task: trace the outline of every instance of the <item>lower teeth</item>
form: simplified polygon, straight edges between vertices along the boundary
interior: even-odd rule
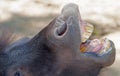
[[[99,44],[102,44],[102,47],[100,51],[98,48],[98,51],[96,50],[97,51],[93,53],[95,53],[99,55],[99,56],[104,54],[105,53],[106,53],[110,46],[110,44],[109,40],[105,38],[106,39],[101,39],[100,41],[102,42]],[[93,47],[90,47],[88,48],[87,48],[89,45],[89,43],[87,47],[84,43],[80,48],[80,51],[83,52],[92,52],[93,50],[88,51],[88,50]],[[94,49],[96,46],[94,47],[93,48]]]
[[[99,53],[98,54],[98,55],[102,55],[107,52],[110,46],[110,41],[106,38],[101,40],[103,41],[102,42],[103,46]]]

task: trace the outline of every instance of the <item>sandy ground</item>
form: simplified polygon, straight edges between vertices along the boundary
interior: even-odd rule
[[[110,67],[103,69],[101,73],[101,76],[120,76],[120,45],[119,47],[120,41],[120,9],[120,0],[46,0],[48,1],[42,0],[0,0],[0,31],[4,29],[8,29],[15,32],[16,34],[21,35],[29,36],[33,36],[46,26],[50,21],[60,13],[61,9],[65,4],[70,3],[75,3],[79,5],[80,12],[83,19],[88,22],[94,25],[96,28],[94,33],[98,36],[102,37],[106,37],[114,41],[116,48],[117,51],[115,63]]]

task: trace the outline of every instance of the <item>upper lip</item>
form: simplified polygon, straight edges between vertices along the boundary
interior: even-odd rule
[[[69,16],[73,16],[77,18],[81,16],[80,15],[78,7],[76,4],[72,4],[71,2],[71,4],[64,6],[65,7],[61,10],[63,11],[61,12],[64,17],[64,18],[68,18]]]

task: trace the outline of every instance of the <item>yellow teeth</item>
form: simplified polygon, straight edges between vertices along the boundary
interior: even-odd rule
[[[108,51],[108,50],[110,46],[110,41],[106,38],[101,40],[103,45],[102,49],[101,50],[98,54],[101,55]]]
[[[85,30],[82,35],[82,42],[85,42],[91,35],[94,29],[93,25],[92,25],[88,23],[87,24],[85,27]]]
[[[84,46],[80,48],[81,53],[82,52],[85,52],[86,51],[86,47]]]

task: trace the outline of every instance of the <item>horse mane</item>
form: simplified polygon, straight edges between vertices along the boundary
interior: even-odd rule
[[[15,40],[15,36],[12,32],[8,31],[4,31],[0,32],[0,54],[4,48],[10,44]]]

